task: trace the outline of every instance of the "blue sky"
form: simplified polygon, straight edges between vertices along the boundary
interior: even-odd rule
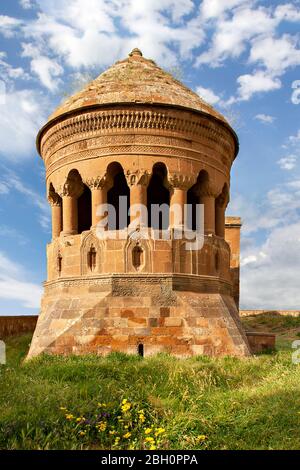
[[[189,0],[12,0],[1,2],[0,9],[0,315],[38,313],[42,282],[46,277],[45,245],[50,239],[50,211],[45,197],[44,166],[35,149],[35,137],[39,128],[66,94],[71,93],[75,83],[83,83],[87,75],[94,77],[118,59],[126,57],[133,47],[139,47],[145,56],[153,59],[161,66],[175,73],[188,86],[197,92],[226,116],[240,136],[240,153],[232,168],[231,199],[227,215],[240,215],[243,219],[242,241],[241,304],[242,308],[265,308],[300,309],[300,87],[300,1],[210,0],[195,1]]]

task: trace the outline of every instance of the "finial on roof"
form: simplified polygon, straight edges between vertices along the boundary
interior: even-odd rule
[[[136,48],[134,48],[129,54],[129,56],[143,56],[143,55],[140,49]]]

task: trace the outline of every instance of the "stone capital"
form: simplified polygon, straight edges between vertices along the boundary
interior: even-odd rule
[[[204,182],[197,187],[195,191],[196,191],[197,196],[204,197],[212,197],[216,198],[218,196],[219,192],[219,188],[214,183],[208,182]]]
[[[187,190],[193,186],[195,184],[197,177],[193,175],[186,175],[179,173],[171,173],[168,178],[169,186],[170,189],[172,190],[176,189]]]
[[[131,187],[137,185],[147,186],[149,182],[150,178],[150,173],[146,170],[136,170],[134,171],[128,170],[125,175],[127,182],[128,186]]]
[[[67,197],[65,196],[79,198],[83,192],[84,188],[82,181],[76,181],[78,182],[71,181],[67,179],[65,183],[59,187],[58,192],[58,194],[62,197]]]
[[[88,187],[89,187],[91,191],[96,190],[102,189],[106,187],[108,188],[111,184],[112,183],[111,180],[107,174],[105,173],[104,175],[90,178],[86,180],[86,183]]]
[[[49,204],[53,207],[54,206],[61,206],[61,198],[59,194],[54,191],[54,189],[50,188],[49,191],[48,196],[48,200]]]

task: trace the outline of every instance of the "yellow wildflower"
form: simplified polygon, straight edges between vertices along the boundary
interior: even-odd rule
[[[152,445],[151,445],[149,449],[150,450],[155,450],[158,448],[156,446]]]
[[[121,408],[122,412],[125,413],[130,410],[131,406],[131,405],[130,403],[126,403],[122,405]]]
[[[150,437],[146,437],[145,440],[145,442],[149,442],[150,443],[154,442],[154,438],[149,436]]]
[[[76,422],[80,422],[85,420],[85,418],[83,417],[78,417],[76,420]]]
[[[60,407],[60,410],[63,411],[67,411],[67,408],[65,407]]]
[[[71,420],[75,417],[71,414],[66,414],[66,418],[67,420]]]
[[[145,432],[146,435],[151,433],[152,432],[152,428],[147,428],[146,427]]]
[[[98,425],[97,428],[100,432],[104,432],[105,431],[107,427],[107,423],[105,421],[101,421]]]
[[[156,429],[155,436],[159,436],[159,435],[164,433],[165,431],[165,429],[160,427]]]
[[[203,435],[198,435],[195,440],[196,440],[197,444],[198,443],[202,442],[207,439],[207,436]]]
[[[130,431],[129,433],[128,431],[126,434],[125,433],[123,437],[126,439],[128,439],[131,435]]]
[[[79,433],[79,437],[80,436],[82,437],[86,435],[86,431],[80,431]]]

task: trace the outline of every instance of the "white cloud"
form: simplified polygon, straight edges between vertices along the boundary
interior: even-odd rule
[[[19,2],[22,8],[27,9],[31,9],[35,7],[36,5],[36,4],[35,0],[19,0]]]
[[[232,99],[232,101],[246,101],[250,99],[254,94],[259,93],[272,91],[281,88],[281,81],[277,78],[272,77],[262,70],[258,70],[251,74],[247,74],[239,76],[237,80],[238,86],[237,94],[237,98]]]
[[[270,115],[265,114],[261,113],[263,114],[258,114],[253,118],[265,124],[273,123],[275,119],[275,117]]]
[[[48,57],[43,57],[41,56],[36,58],[31,61],[31,70],[39,77],[42,84],[52,92],[56,90],[60,82],[57,78],[63,74],[63,68],[54,60],[49,59]]]
[[[297,157],[298,156],[291,154],[278,160],[277,164],[278,163],[281,169],[287,170],[291,170],[295,168],[297,161]]]
[[[34,90],[7,90],[5,98],[5,104],[0,106],[0,139],[1,143],[0,152],[1,157],[10,161],[18,161],[22,159],[30,158],[35,152],[35,140],[38,130],[45,121],[46,117],[47,103],[42,95]]]
[[[6,59],[6,54],[3,50],[0,53],[0,65],[1,79],[8,83],[12,80],[19,79],[29,79],[29,75],[26,73],[22,67],[14,67],[9,64],[5,59]]]
[[[28,272],[26,272],[22,266],[8,258],[4,253],[0,252],[0,298],[10,300],[19,301],[23,307],[31,309],[34,308],[39,308],[42,291],[41,286],[26,281],[30,276]]]
[[[241,308],[264,309],[300,309],[300,303],[299,274],[300,256],[300,222],[286,224],[273,230],[268,237],[267,240],[260,245],[249,249],[247,254],[243,260],[241,271]]]
[[[215,94],[213,90],[209,88],[205,88],[200,86],[199,85],[196,89],[197,94],[202,98],[208,103],[212,105],[214,105],[220,102],[220,98],[219,96]]]
[[[296,132],[298,133],[294,136],[290,136],[289,139],[288,138],[290,144],[295,145],[300,145],[300,129]]]
[[[39,48],[40,54],[49,56],[49,49],[53,55],[75,69],[82,67],[103,67],[109,65],[118,58],[126,56],[133,47],[139,46],[145,55],[154,59],[167,66],[176,64],[179,58],[183,59],[189,57],[192,50],[203,42],[204,36],[203,28],[198,18],[186,19],[185,17],[193,11],[196,5],[190,0],[152,0],[151,2],[144,0],[137,2],[133,0],[75,0],[71,2],[66,0],[39,0],[42,13],[39,13],[36,19],[24,26],[23,31],[28,44]],[[177,48],[175,53],[173,47]]]
[[[258,38],[254,41],[250,51],[249,62],[258,64],[265,67],[268,73],[275,75],[281,75],[285,72],[287,68],[294,67],[300,64],[300,51],[297,47],[297,38],[291,36],[291,35],[286,34],[279,38],[269,37]]]
[[[216,18],[218,18],[225,12],[243,4],[249,3],[253,3],[252,0],[203,0],[201,4],[200,13],[201,11],[201,19],[206,20]]]
[[[275,28],[277,21],[270,14],[269,10],[261,7],[254,9],[247,7],[243,7],[233,11],[232,17],[222,17],[217,21],[215,30],[213,36],[212,43],[209,49],[201,54],[196,61],[196,65],[207,64],[216,67],[222,65],[223,62],[229,58],[238,58],[246,49],[249,45],[249,41],[256,37],[257,35],[271,33]]]
[[[16,18],[7,16],[5,15],[0,15],[0,34],[3,34],[4,37],[12,37],[21,25],[22,21]]]

